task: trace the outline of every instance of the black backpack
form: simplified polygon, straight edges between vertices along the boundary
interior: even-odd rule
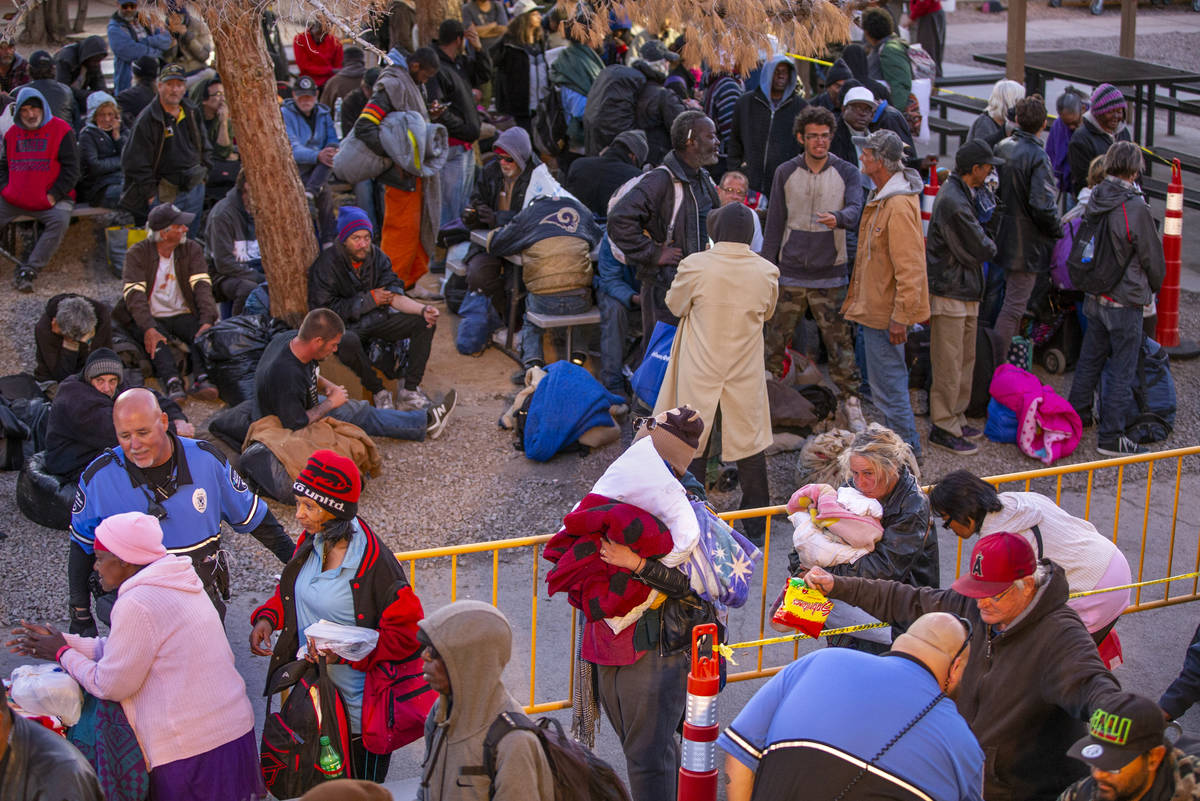
[[[523,714],[512,712],[501,712],[489,727],[483,746],[484,767],[490,780],[494,782],[496,771],[496,756],[500,740],[514,730],[530,731],[537,736],[549,763],[554,779],[554,801],[630,801],[628,790],[611,766],[593,754],[591,750],[566,735],[560,723],[552,718],[542,717],[536,723]],[[494,785],[489,788],[489,800],[494,796]]]
[[[567,116],[557,87],[552,85],[536,108],[532,125],[533,142],[536,150],[551,157],[557,157],[569,148]]]
[[[328,675],[325,658],[321,657],[318,665],[301,659],[280,666],[270,680],[265,722],[261,741],[260,762],[266,788],[277,798],[297,798],[317,784],[330,778],[323,774],[318,764],[321,734],[328,736],[333,747],[341,756],[345,770],[343,776],[352,778],[350,751],[351,734],[348,713],[341,695]],[[290,691],[279,712],[271,713],[271,696],[290,687]]]
[[[1118,285],[1128,264],[1119,260],[1113,248],[1108,226],[1109,212],[1096,218],[1089,215],[1084,216],[1075,237],[1067,262],[1069,277],[1075,289],[1091,294],[1102,295],[1109,292]],[[1125,225],[1125,235],[1128,241],[1132,241],[1125,204],[1121,204]]]

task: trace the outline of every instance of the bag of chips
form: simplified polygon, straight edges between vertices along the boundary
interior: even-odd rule
[[[819,636],[833,608],[833,602],[829,600],[816,587],[810,587],[800,578],[793,577],[788,579],[782,602],[772,618],[772,622],[795,629],[808,636],[814,638]]]

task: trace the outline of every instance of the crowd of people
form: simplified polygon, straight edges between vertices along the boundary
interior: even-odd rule
[[[1052,253],[1072,215],[1102,238],[1093,255],[1116,280],[1082,301],[1087,324],[1068,400],[1080,426],[1096,425],[1102,455],[1143,453],[1131,436],[1137,361],[1165,266],[1153,218],[1137,184],[1144,168],[1118,88],[1064,92],[1047,137],[1047,102],[1012,80],[996,83],[922,225],[920,201],[931,165],[916,152],[911,93],[914,69],[892,8],[868,7],[858,20],[863,34],[817,70],[779,53],[735,70],[690,62],[683,36],[635,28],[616,14],[600,48],[589,45],[583,20],[524,1],[471,0],[427,42],[417,40],[413,7],[400,0],[369,34],[389,57],[376,68],[324,20],[313,20],[293,41],[298,77],[279,81],[279,108],[321,250],[307,272],[308,312],[297,330],[272,330],[253,368],[238,444],[266,446],[287,474],[302,534],[295,543],[224,450],[196,436],[183,405],[221,397],[203,346],[218,325],[267,312],[270,292],[236,131],[203,19],[174,3],[159,26],[136,0],[122,0],[107,33],[25,59],[0,41],[0,90],[11,111],[0,166],[0,225],[28,215],[43,229],[14,276],[25,293],[61,244],[77,201],[112,210],[147,232],[125,255],[117,304],[69,293],[52,297],[36,329],[36,382],[53,397],[41,424],[44,471],[71,488],[67,631],[24,623],[9,645],[20,654],[57,661],[97,704],[97,718],[131,734],[143,758],[121,775],[100,771],[5,712],[0,732],[10,731],[1,781],[42,782],[36,763],[63,765],[89,799],[132,777],[154,798],[259,799],[298,764],[261,762],[248,698],[222,627],[231,590],[221,524],[254,537],[283,564],[274,597],[252,612],[249,651],[269,659],[267,694],[316,674],[337,689],[345,775],[375,783],[386,779],[399,723],[369,709],[382,677],[419,674],[425,744],[419,799],[555,798],[552,764],[499,677],[511,654],[512,627],[492,606],[460,601],[426,615],[402,568],[358,511],[364,477],[379,468],[374,436],[417,441],[441,436],[458,401],[453,389],[436,402],[422,389],[442,311],[458,280],[462,306],[519,331],[517,383],[547,369],[544,318],[600,311],[600,331],[574,330],[558,360],[584,366],[597,349],[596,376],[619,410],[643,402],[632,443],[571,517],[601,543],[562,562],[592,582],[568,597],[585,615],[576,717],[594,723],[601,707],[620,739],[633,801],[675,797],[691,622],[724,621],[729,599],[695,577],[693,561],[760,555],[765,521],[748,518],[736,532],[705,511],[709,456],[737,464],[743,509],[770,505],[766,452],[773,440],[768,385],[823,349],[840,425],[849,429],[839,479],[870,512],[869,543],[819,563],[797,545],[788,572],[887,630],[836,636],[768,681],[721,735],[730,801],[795,798],[798,771],[832,797],[1155,800],[1196,798],[1192,758],[1164,739],[1164,718],[1179,717],[1197,696],[1199,649],[1159,704],[1123,691],[1098,652],[1128,603],[1129,563],[1108,539],[1037,492],[1001,492],[964,469],[943,476],[926,495],[919,483],[925,445],[968,456],[983,433],[967,419],[980,329],[995,364],[1020,360],[1027,313],[1048,288]],[[373,630],[379,643],[358,661],[318,647],[304,632],[319,621]],[[905,346],[920,325],[930,330],[929,431],[919,430]],[[673,332],[663,380],[650,404],[628,382],[662,326]],[[938,1],[911,6],[915,35],[940,69],[946,22]],[[938,530],[974,541],[967,575],[941,586]],[[646,509],[626,496],[630,464],[676,506]],[[362,386],[366,401],[320,373],[318,364],[335,357]],[[836,693],[854,708],[812,711],[813,693]],[[824,504],[838,489],[813,485],[796,493]],[[159,391],[135,381],[134,364],[147,366]],[[279,37],[263,19],[268,51],[280,58]],[[460,277],[449,270],[453,244],[462,243]],[[820,341],[805,341],[805,317],[812,317]],[[339,797],[329,782],[305,797]],[[113,53],[112,87],[100,66]]]

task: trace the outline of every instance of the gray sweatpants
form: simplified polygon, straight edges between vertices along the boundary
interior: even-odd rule
[[[25,260],[25,265],[36,274],[50,261],[63,239],[69,225],[74,205],[69,199],[61,201],[50,209],[39,211],[30,211],[17,207],[0,197],[0,229],[7,225],[10,221],[21,216],[29,216],[44,226],[44,230],[37,240],[31,252]]]
[[[676,798],[681,746],[676,732],[684,716],[686,701],[687,655],[682,652],[664,657],[652,649],[634,664],[625,666],[596,665],[599,701],[621,742],[626,761],[629,786],[633,801],[662,801]]]

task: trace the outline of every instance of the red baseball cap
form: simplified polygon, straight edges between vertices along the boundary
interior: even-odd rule
[[[970,556],[968,573],[959,577],[952,585],[952,589],[962,595],[977,599],[990,597],[1002,593],[1018,579],[1033,575],[1036,565],[1036,557],[1030,544],[1020,535],[1008,532],[999,532],[982,538],[975,544]]]

